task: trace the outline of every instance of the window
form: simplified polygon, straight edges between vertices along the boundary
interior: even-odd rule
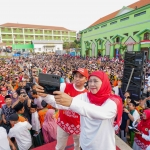
[[[20,35],[21,39],[23,36],[24,35]]]
[[[99,45],[103,44],[102,43],[101,39],[100,41],[99,39]]]
[[[7,35],[10,37],[11,37],[11,35]]]
[[[99,27],[96,27],[95,30],[99,29]]]
[[[93,30],[91,29],[89,30],[87,31],[90,32]]]
[[[103,28],[107,26],[107,24],[103,25],[100,27]]]
[[[27,37],[28,37],[28,35],[24,36]]]
[[[144,11],[139,13],[138,13],[133,16],[136,17],[146,14],[146,11]]]
[[[14,31],[16,31],[16,28],[14,28]]]
[[[120,43],[120,38],[118,36],[116,39],[117,44],[119,41]]]
[[[150,33],[146,32],[144,35],[144,40],[149,40],[150,38]]]
[[[9,31],[11,31],[10,27],[8,30]]]
[[[118,22],[116,21],[112,22],[111,21],[110,25],[116,24]]]
[[[133,31],[133,35],[137,34],[139,31],[135,31],[134,33]]]
[[[129,19],[129,17],[128,17],[121,19],[120,22],[125,21]]]
[[[123,34],[126,36],[128,36],[128,33]]]
[[[30,33],[31,32],[34,30],[30,29]]]
[[[7,35],[4,35],[6,34],[2,35],[4,37]]]

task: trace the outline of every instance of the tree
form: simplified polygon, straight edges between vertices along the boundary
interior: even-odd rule
[[[75,42],[71,42],[73,43],[70,43],[70,48],[76,48],[77,44]]]
[[[70,44],[68,42],[64,42],[66,43],[63,43],[63,49],[69,49],[70,48]]]

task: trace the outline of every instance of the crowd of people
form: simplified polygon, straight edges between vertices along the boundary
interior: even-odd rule
[[[136,102],[132,97],[130,91],[122,92],[121,88],[123,73],[124,60],[120,58],[114,58],[110,59],[107,57],[73,57],[66,55],[61,56],[57,55],[35,55],[31,58],[25,57],[0,59],[0,143],[0,149],[7,150],[14,149],[25,150],[55,141],[57,139],[56,150],[64,150],[67,144],[68,137],[73,134],[74,146],[74,150],[101,150],[115,150],[116,148],[114,136],[115,132],[122,140],[130,145],[135,150],[150,150],[150,94],[150,68],[149,64],[146,64],[146,71],[144,92],[144,96]],[[56,91],[54,96],[45,94],[42,88],[38,84],[38,77],[39,73],[50,74],[54,74],[60,76],[60,91]]]

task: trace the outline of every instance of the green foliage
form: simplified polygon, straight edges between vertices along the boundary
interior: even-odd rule
[[[78,49],[81,48],[81,44],[80,41],[75,40],[74,42],[70,42],[70,43],[68,42],[64,42],[63,45],[63,49],[67,49],[74,48]]]

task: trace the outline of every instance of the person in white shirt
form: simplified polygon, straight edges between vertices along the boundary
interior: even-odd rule
[[[6,129],[2,127],[0,127],[0,150],[12,150],[10,149],[15,150],[16,150],[16,148],[13,143],[12,143],[10,139],[7,135]]]
[[[13,127],[10,130],[8,135],[10,138],[14,137],[17,143],[19,150],[29,150],[32,145],[32,141],[30,131],[29,131],[32,127],[27,121],[23,122],[19,122],[18,120],[19,118],[17,114],[13,114],[9,117],[10,123]]]
[[[46,102],[59,109],[67,109],[71,110],[80,114],[81,131],[80,136],[80,143],[82,150],[116,150],[115,138],[114,123],[115,118],[116,118],[116,122],[118,126],[119,126],[121,122],[122,112],[122,101],[120,97],[111,94],[111,86],[108,77],[104,72],[100,71],[95,71],[90,75],[88,84],[90,92],[87,92],[79,95],[73,98],[68,95],[64,93],[59,91],[55,91],[54,94],[55,96],[51,95],[47,95],[44,99]],[[41,87],[38,86],[37,90],[39,91],[37,92],[44,92]]]
[[[129,109],[128,111],[125,107],[124,110],[128,115],[129,119],[130,119],[128,123],[127,121],[127,126],[130,126],[128,125],[132,126],[132,123],[137,120],[140,119],[140,116],[137,110],[136,109],[136,104],[132,99],[129,103]],[[135,133],[132,131],[130,131],[130,136],[131,146],[133,146]]]
[[[30,109],[31,115],[32,113],[31,122],[32,126],[32,130],[34,130],[35,134],[38,134],[41,128],[39,118],[37,111],[37,105],[32,103]]]

